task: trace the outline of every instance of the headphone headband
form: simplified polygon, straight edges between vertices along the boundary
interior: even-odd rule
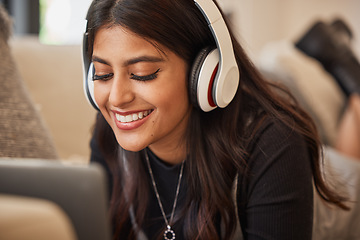
[[[194,0],[194,1],[206,20],[214,38],[219,52],[219,63],[217,73],[213,84],[212,91],[213,99],[216,105],[222,108],[227,106],[231,101],[235,95],[238,87],[239,77],[239,72],[232,46],[230,34],[221,13],[215,3],[211,0]],[[210,101],[205,99],[204,93],[199,95],[198,100],[201,108],[205,111],[209,111],[215,108],[210,105],[205,103]],[[204,107],[201,106],[203,102]]]

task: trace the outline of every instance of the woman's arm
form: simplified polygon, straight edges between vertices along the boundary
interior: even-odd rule
[[[347,108],[343,116],[339,125],[335,147],[339,151],[349,156],[356,158],[360,160],[360,95],[355,93],[350,95],[348,99],[348,103]]]

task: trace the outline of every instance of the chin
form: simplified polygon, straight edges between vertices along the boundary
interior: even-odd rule
[[[121,145],[120,146],[127,151],[132,152],[138,152],[144,149],[145,148],[146,148],[146,146],[144,147],[131,147],[125,146],[125,147]]]
[[[135,143],[133,144],[127,141],[125,143],[123,139],[121,141],[117,140],[118,144],[124,149],[131,152],[138,152],[142,150],[148,146],[146,145],[141,145],[137,143],[135,145]]]

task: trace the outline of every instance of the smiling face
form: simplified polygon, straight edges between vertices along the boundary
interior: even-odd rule
[[[95,67],[94,88],[95,99],[103,115],[113,130],[119,144],[125,149],[131,151],[139,151],[148,146],[158,157],[170,163],[177,163],[182,161],[186,155],[184,140],[184,136],[187,126],[191,107],[188,99],[187,84],[187,65],[185,61],[173,52],[161,46],[161,51],[148,41],[143,38],[120,26],[115,26],[110,28],[103,27],[95,34],[92,59]]]

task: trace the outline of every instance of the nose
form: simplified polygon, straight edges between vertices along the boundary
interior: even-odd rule
[[[130,79],[115,77],[114,78],[111,87],[109,95],[109,103],[113,106],[117,107],[121,107],[126,106],[126,104],[130,103],[134,100],[135,96],[132,85]]]

